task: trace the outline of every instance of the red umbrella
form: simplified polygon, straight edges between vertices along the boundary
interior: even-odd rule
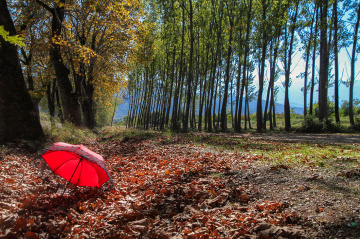
[[[105,165],[103,157],[82,145],[75,145],[59,142],[58,142],[42,150],[40,155],[46,162],[52,171],[56,174],[62,177],[76,186],[81,186],[100,187],[109,180],[113,183],[111,176]]]

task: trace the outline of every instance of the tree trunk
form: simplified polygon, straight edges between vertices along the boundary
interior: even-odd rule
[[[175,69],[176,51],[176,45],[174,45],[173,56],[172,68],[171,77],[171,81],[170,94],[168,100],[167,98],[168,102],[166,114],[165,125],[168,126],[169,122],[170,110],[171,106],[171,102],[173,91],[174,82],[175,74]]]
[[[225,131],[227,128],[227,108],[228,92],[230,77],[230,68],[232,51],[232,47],[233,29],[233,25],[234,25],[232,17],[232,16],[229,15],[233,13],[232,12],[228,5],[227,6],[228,10],[230,27],[229,38],[229,42],[227,56],[227,61],[226,65],[224,93],[222,105],[221,114],[221,121],[220,126],[222,131]]]
[[[16,46],[6,41],[0,36],[0,108],[0,142],[2,142],[16,139],[37,140],[43,139],[44,135],[40,123],[39,117],[37,116],[35,108],[26,87],[18,56],[18,51]],[[16,31],[8,9],[6,0],[0,0],[0,25],[12,35],[16,35]]]
[[[274,43],[271,45],[270,50],[270,55],[273,47],[275,47],[273,51],[273,58],[272,60],[270,56],[270,78],[269,83],[266,100],[264,112],[264,116],[263,129],[266,130],[266,121],[268,118],[267,114],[268,114],[267,108],[268,110],[268,105],[270,105],[269,109],[270,115],[269,117],[271,117],[271,108],[272,94],[270,93],[274,92],[272,90],[274,86],[275,76],[276,65],[277,59],[278,44],[279,36],[277,36]],[[270,129],[272,129],[272,120],[271,122]],[[279,30],[279,34],[280,36],[280,32]]]
[[[320,23],[321,27],[320,32],[320,59],[319,82],[319,99],[318,101],[319,105],[319,120],[322,121],[328,118],[327,94],[328,82],[328,74],[329,58],[327,42],[327,16],[328,4],[328,0],[322,0],[320,4],[321,4],[320,11]]]
[[[350,124],[353,125],[355,124],[354,120],[353,103],[354,86],[355,74],[355,69],[356,53],[357,43],[358,33],[360,18],[360,4],[358,5],[357,14],[357,18],[356,23],[354,28],[353,45],[351,61],[351,73],[350,77],[349,96],[349,114]]]
[[[318,14],[319,8],[320,7],[316,6],[316,11],[315,20],[316,18],[315,25],[315,30],[313,35],[314,37],[314,44],[312,56],[312,73],[310,91],[309,114],[312,115],[313,115],[313,99],[315,84],[315,67],[317,42],[318,21]]]
[[[56,78],[59,91],[65,120],[73,123],[74,125],[79,126],[81,125],[81,116],[80,105],[78,97],[76,90],[73,92],[73,87],[71,82],[69,78],[70,71],[66,66],[62,58],[61,54],[60,45],[53,41],[55,39],[59,39],[61,35],[62,27],[62,23],[64,19],[64,10],[65,0],[60,0],[59,6],[51,8],[39,0],[36,0],[36,2],[47,10],[52,14],[51,27],[50,49],[49,52],[50,58],[55,71]]]
[[[256,112],[257,122],[257,132],[262,132],[262,101],[263,87],[264,81],[265,67],[265,63],[267,44],[267,32],[264,25],[262,27],[262,45],[261,49],[262,53],[261,58],[261,63],[259,78],[259,87],[258,91],[257,108]],[[267,7],[264,0],[262,0],[262,8],[263,6],[262,13],[262,21],[264,22],[266,19]]]
[[[252,6],[252,0],[250,0],[248,8],[247,17],[246,37],[245,44],[244,60],[242,73],[243,75],[242,77],[241,86],[239,98],[239,102],[238,117],[237,115],[238,121],[238,125],[236,128],[236,132],[240,132],[241,128],[241,118],[243,103],[243,96],[245,87],[246,79],[247,65],[249,49],[250,49],[249,44],[250,44],[249,40],[250,36],[251,20]],[[245,117],[245,121],[246,123],[246,119]]]
[[[289,50],[288,55],[284,57],[287,58],[287,65],[285,69],[285,100],[284,104],[285,122],[285,131],[289,131],[291,127],[290,105],[289,98],[289,94],[290,76],[291,64],[292,60],[293,46],[294,37],[295,29],[295,24],[297,20],[299,2],[297,2],[297,3],[294,15],[291,18],[290,35]]]
[[[27,55],[24,49],[25,48],[21,48],[21,52],[24,60],[19,60],[25,65],[26,71],[26,80],[28,88],[28,91],[32,91],[35,90],[33,77],[32,74],[32,69],[31,64],[32,58],[32,54],[31,49],[29,55]],[[38,117],[40,117],[39,106],[39,105],[41,98],[32,97],[32,100],[35,107],[36,112]]]
[[[337,125],[340,125],[339,106],[339,76],[338,69],[339,71],[338,60],[338,13],[337,0],[335,0],[333,4],[334,25],[334,68],[335,74],[334,76],[335,80],[334,84],[335,84],[334,90],[335,90],[334,94],[335,102],[335,117]]]
[[[178,120],[179,118],[179,113],[178,115],[179,109],[179,96],[182,78],[183,78],[183,62],[185,34],[185,7],[182,3],[182,28],[181,45],[180,62],[178,78],[176,85],[174,96],[173,106],[172,117],[172,130],[174,131],[179,130]]]
[[[310,40],[313,34],[313,30],[314,18],[312,18],[310,30],[310,34],[309,39],[307,43],[306,50],[305,64],[304,81],[304,97],[303,99],[304,111],[303,110],[304,119],[307,115],[307,95],[308,87],[307,89],[308,79],[308,72],[310,56],[311,45],[311,41]],[[316,13],[316,8],[315,11]]]
[[[202,129],[202,119],[204,104],[204,102],[206,98],[206,93],[205,95],[206,90],[207,74],[208,70],[209,52],[209,45],[207,45],[206,50],[206,58],[205,69],[203,75],[204,79],[200,82],[200,94],[199,111],[199,115],[198,130],[201,131]],[[202,84],[203,82],[203,86]],[[202,91],[202,95],[201,93]]]
[[[190,108],[191,100],[191,86],[193,79],[193,55],[194,43],[193,24],[193,13],[192,0],[189,0],[189,20],[190,24],[189,28],[190,34],[190,49],[188,74],[187,85],[187,96],[186,109],[183,123],[183,127],[184,131],[188,131],[188,124]]]
[[[54,122],[55,112],[55,103],[56,97],[55,99],[56,87],[56,81],[52,80],[50,80],[48,84],[46,86],[46,94],[48,103],[48,107],[49,111],[51,124],[55,123]]]

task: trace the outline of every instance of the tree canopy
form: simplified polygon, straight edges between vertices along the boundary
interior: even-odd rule
[[[49,113],[51,117],[89,128],[110,124],[120,98],[126,98],[129,103],[127,122],[128,127],[156,128],[212,130],[217,129],[224,131],[231,127],[238,132],[251,126],[250,115],[256,113],[256,131],[276,128],[277,103],[283,104],[285,130],[290,131],[291,96],[289,90],[295,77],[303,79],[304,117],[315,114],[312,106],[318,102],[319,110],[316,116],[320,121],[328,121],[332,116],[328,108],[330,87],[334,86],[335,114],[336,123],[340,126],[339,85],[345,82],[349,88],[348,115],[351,125],[356,124],[354,109],[354,85],[356,78],[356,59],[359,51],[358,36],[360,10],[358,2],[343,0],[332,1],[284,0],[279,1],[259,0],[173,0],[169,1],[157,0],[104,1],[82,0],[33,0],[19,1],[7,1],[16,32],[12,35],[0,25],[0,36],[6,41],[17,45],[26,86],[35,108]],[[300,54],[304,63],[304,71],[298,76],[292,73],[299,65],[293,61]],[[339,54],[348,53],[349,70],[343,64],[339,66]],[[279,87],[284,89],[285,102],[276,102]],[[250,112],[249,103],[255,100],[257,104],[256,112]],[[345,70],[349,72],[348,79],[338,77]]]

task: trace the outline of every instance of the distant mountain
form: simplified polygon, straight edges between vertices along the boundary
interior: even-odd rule
[[[116,111],[114,120],[116,121],[120,120],[128,114],[129,104],[129,102],[128,101],[124,101],[123,103],[119,105],[118,109]],[[255,100],[251,102],[249,102],[250,115],[256,112],[257,105],[257,101]],[[276,109],[276,113],[278,113],[280,114],[284,112],[284,105],[282,104],[277,103],[275,107]],[[292,108],[294,108],[295,113],[298,114],[302,115],[303,113],[303,108],[301,107],[291,107],[291,105],[289,106]],[[262,102],[262,106],[263,110],[265,109],[265,105],[266,101],[264,99]],[[244,106],[243,104],[242,111],[244,114]],[[218,103],[217,101],[216,109],[217,109],[219,101]]]
[[[118,121],[125,117],[128,113],[129,107],[129,102],[126,100],[122,102],[118,107],[118,108],[115,113],[114,121]]]
[[[254,114],[256,112],[257,106],[257,101],[255,100],[251,102],[249,102],[250,114]],[[275,108],[276,113],[280,114],[284,112],[284,105],[279,103],[276,103]],[[294,108],[295,113],[300,114],[300,115],[303,114],[303,108],[301,107],[291,107],[291,105],[290,104],[291,109]],[[264,100],[262,100],[262,106],[263,112],[265,109],[265,105],[266,101]],[[243,105],[242,112],[244,115],[244,107]],[[268,108],[269,110],[269,105]]]
[[[295,113],[302,115],[303,113],[303,93],[299,87],[290,87],[289,93],[290,95],[290,108],[294,108]],[[128,114],[129,105],[129,101],[125,101],[119,105],[118,109],[116,112],[115,120],[120,120]],[[342,103],[342,101],[349,101],[349,89],[342,83],[339,88],[340,106]],[[278,100],[276,106],[276,113],[284,113],[284,105],[278,102],[284,102],[284,97],[282,91],[280,91],[278,96]],[[356,80],[354,86],[354,99],[360,99],[360,80]],[[257,105],[257,101],[255,100],[249,103],[251,115],[256,112]],[[330,100],[333,100],[334,87],[330,87],[328,90],[328,96]],[[317,90],[315,90],[314,94],[315,104],[317,101],[318,96],[317,94]],[[264,110],[265,105],[265,101],[263,99],[262,105]],[[308,101],[309,104],[309,98]],[[243,109],[244,111],[244,106]]]
[[[296,106],[303,107],[303,93],[300,89],[300,87],[293,86],[295,87],[290,87],[289,91],[290,103],[291,106]],[[342,102],[343,101],[349,101],[349,88],[345,85],[340,83],[339,88],[339,102],[341,106]],[[354,99],[360,99],[360,80],[355,80],[354,87]],[[334,99],[334,86],[332,86],[328,88],[328,97],[332,102]],[[284,102],[284,95],[283,91],[279,91],[277,98],[278,98],[278,102]],[[318,91],[317,86],[315,86],[314,97],[314,101],[317,102],[318,100]],[[308,93],[308,105],[310,96]]]

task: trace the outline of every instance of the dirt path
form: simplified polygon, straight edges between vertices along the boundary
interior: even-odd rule
[[[338,155],[339,162],[335,157],[332,162],[338,166],[330,167],[322,167],[303,164],[299,164],[287,166],[278,164],[276,168],[269,162],[259,161],[253,162],[242,169],[239,173],[242,179],[242,183],[246,182],[252,185],[256,190],[255,196],[258,201],[274,201],[288,206],[288,212],[297,212],[306,222],[303,226],[315,229],[317,232],[316,238],[360,238],[360,168],[354,169],[349,168],[345,161],[359,161],[359,158],[343,158]],[[235,145],[237,144],[232,142],[245,142],[249,144],[262,145],[274,145],[274,151],[281,145],[287,145],[288,148],[293,143],[301,144],[302,143],[321,147],[324,145],[355,145],[356,147],[360,145],[360,136],[356,134],[305,134],[283,133],[276,134],[272,133],[232,134],[222,134],[220,133],[213,136],[236,139],[228,143]],[[353,172],[353,175],[345,175],[340,172]]]
[[[287,143],[298,143],[302,142],[307,143],[316,143],[337,144],[360,144],[360,134],[343,134],[339,133],[335,134],[321,134],[299,133],[248,133],[244,134],[240,133],[241,134],[233,133],[232,134],[226,133],[193,133],[194,135],[201,136],[221,136],[229,138],[238,138],[251,140],[252,139],[268,141],[282,142]]]
[[[360,134],[311,134],[289,133],[285,133],[283,134],[248,134],[248,137],[257,139],[262,140],[267,140],[285,142],[289,143],[294,142],[301,142],[316,143],[339,144],[360,144]]]

